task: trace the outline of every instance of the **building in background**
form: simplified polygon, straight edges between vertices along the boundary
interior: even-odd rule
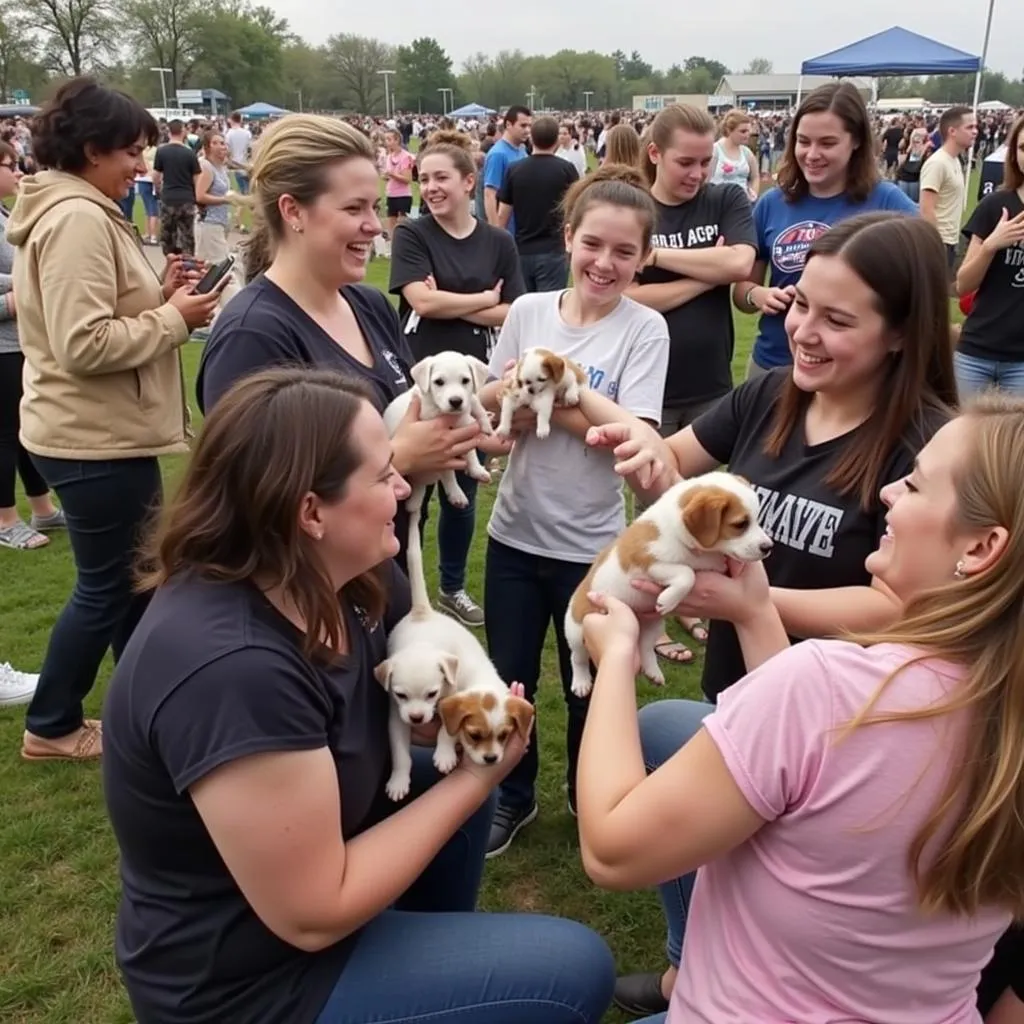
[[[714,111],[719,107],[728,105],[727,101],[720,97],[703,94],[657,94],[653,95],[641,95],[632,97],[632,110],[639,112],[648,112],[655,113],[670,105],[683,104]]]
[[[798,94],[805,95],[819,86],[835,81],[833,77],[816,75],[780,74],[756,75],[732,74],[723,77],[716,90],[715,97],[726,100],[728,106],[762,109],[788,109],[796,106]],[[867,102],[871,100],[872,82],[866,78],[849,78],[862,94]]]

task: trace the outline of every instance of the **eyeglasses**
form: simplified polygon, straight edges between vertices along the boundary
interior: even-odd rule
[[[0,169],[5,169],[13,171],[17,169],[16,165],[9,162],[0,162]]]

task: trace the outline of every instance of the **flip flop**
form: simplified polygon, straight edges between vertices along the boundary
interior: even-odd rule
[[[690,625],[685,627],[693,639],[700,643],[706,643],[709,635],[707,627],[702,622],[698,621]]]
[[[49,539],[42,533],[19,519],[15,523],[8,527],[0,529],[0,546],[18,550],[36,550],[49,545]]]
[[[683,644],[677,641],[669,640],[655,644],[654,649],[657,658],[670,664],[681,665],[691,664],[695,658],[693,652]]]

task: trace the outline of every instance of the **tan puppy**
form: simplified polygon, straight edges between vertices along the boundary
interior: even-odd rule
[[[551,417],[555,406],[571,407],[579,404],[581,387],[585,386],[586,374],[576,363],[544,348],[535,347],[526,350],[516,364],[512,382],[503,389],[499,422],[496,432],[499,436],[507,438],[511,435],[513,415],[518,408],[528,407],[536,413],[536,436],[541,440],[549,436]]]
[[[758,500],[753,488],[741,477],[718,471],[678,482],[645,511],[611,544],[600,553],[574,594],[565,618],[565,635],[572,654],[573,675],[572,692],[581,697],[588,696],[593,684],[589,658],[583,639],[583,617],[594,609],[587,595],[593,591],[613,596],[640,612],[656,611],[663,618],[685,599],[695,583],[695,570],[726,571],[726,557],[741,561],[759,561],[772,552],[772,541],[758,524]],[[639,647],[642,674],[658,686],[665,682],[653,648],[663,628],[661,619],[642,622]],[[650,580],[665,587],[657,598],[632,586],[631,580]]]

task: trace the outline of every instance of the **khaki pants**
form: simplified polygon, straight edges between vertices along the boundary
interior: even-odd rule
[[[224,225],[200,221],[197,226],[196,249],[196,257],[213,264],[223,261],[229,255],[228,228]],[[242,287],[240,279],[240,268],[237,262],[229,281],[223,288],[219,305],[221,309]]]

